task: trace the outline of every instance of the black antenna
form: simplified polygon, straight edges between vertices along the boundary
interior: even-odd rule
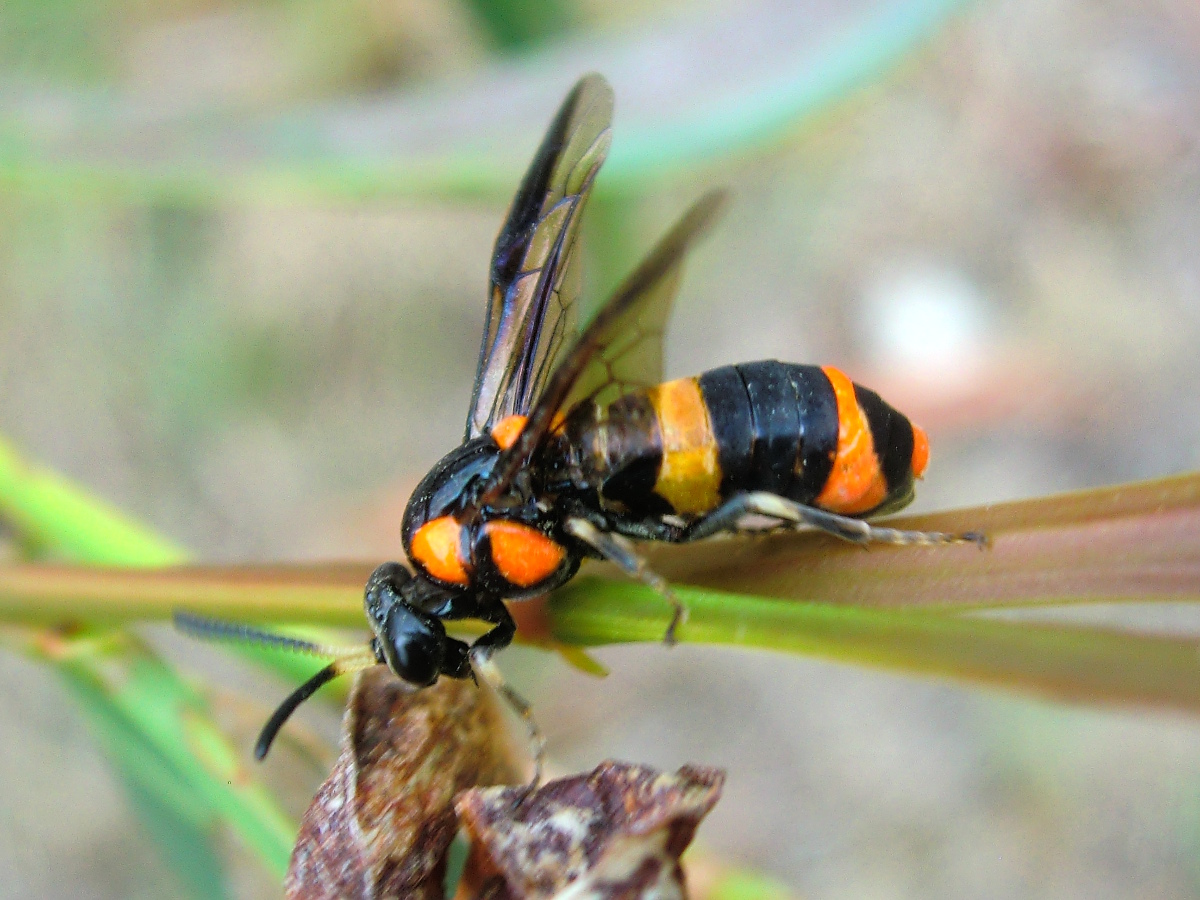
[[[270,632],[242,623],[213,619],[178,610],[173,612],[173,623],[177,629],[199,639],[211,641],[227,641],[261,645],[278,649],[318,656],[339,658],[362,653],[361,648],[342,648],[319,644]]]
[[[341,674],[338,661],[323,668],[285,699],[266,722],[255,745],[254,754],[256,760],[261,761],[265,758],[278,732],[298,706],[313,695],[318,689]]]
[[[254,756],[259,762],[264,759],[279,731],[299,705],[309,698],[322,686],[340,675],[360,670],[375,664],[379,661],[372,646],[348,648],[325,645],[273,633],[245,624],[213,619],[182,611],[174,611],[173,617],[174,624],[180,631],[204,640],[217,641],[234,641],[329,658],[336,660],[323,668],[289,695],[270,717],[264,726],[255,745]]]

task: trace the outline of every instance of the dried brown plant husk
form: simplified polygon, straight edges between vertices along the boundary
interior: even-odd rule
[[[513,787],[478,788],[463,793],[456,806],[470,844],[469,857],[454,900],[547,900],[570,897],[591,900],[634,900],[651,897],[660,900],[688,897],[680,855],[691,842],[699,823],[719,799],[725,776],[720,769],[688,765],[669,775],[645,766],[609,761],[586,773],[550,782],[532,793]]]
[[[457,829],[453,800],[465,788],[516,781],[519,775],[505,724],[490,693],[468,682],[444,678],[431,688],[415,689],[398,679],[384,667],[378,665],[360,674],[352,690],[343,726],[343,748],[334,769],[306,811],[285,879],[285,894],[290,900],[404,898],[408,900],[443,900],[446,854]]]

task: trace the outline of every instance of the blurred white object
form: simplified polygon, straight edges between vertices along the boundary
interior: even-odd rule
[[[859,328],[863,345],[874,370],[929,384],[940,383],[956,393],[977,381],[993,353],[993,341],[989,339],[990,317],[986,298],[974,282],[954,267],[929,260],[909,259],[885,266],[863,286]]]

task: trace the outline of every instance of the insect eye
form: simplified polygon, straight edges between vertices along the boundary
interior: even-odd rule
[[[381,644],[385,661],[395,674],[415,686],[427,686],[434,683],[441,672],[445,650],[446,634],[440,620],[433,616],[421,613],[402,603],[398,603],[390,609],[383,624]]]
[[[377,637],[382,637],[381,629],[390,609],[400,601],[400,593],[412,579],[411,573],[398,563],[390,562],[381,565],[373,572],[367,583],[364,594],[364,606],[367,617]]]
[[[414,579],[407,570],[395,563],[379,566],[369,579],[365,594],[365,609],[376,638],[374,644],[383,660],[397,676],[417,686],[426,686],[435,682],[442,670],[447,640],[444,627],[436,615],[419,608],[424,605],[422,590],[430,585],[422,579]]]

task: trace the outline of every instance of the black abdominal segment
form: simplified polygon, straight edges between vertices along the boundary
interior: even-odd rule
[[[853,416],[868,428],[874,451],[866,466],[886,481],[886,494],[875,508],[903,503],[912,490],[913,429],[909,421],[870,390],[854,385],[852,395],[841,399],[851,407],[842,410],[830,376],[822,367],[765,361],[715,368],[697,377],[627,394],[604,409],[589,401],[572,410],[546,451],[549,467],[576,489],[597,491],[601,500],[638,519],[676,512],[693,515],[705,512],[732,496],[751,491],[763,491],[816,506],[827,486],[841,474],[834,470],[839,448],[840,415]],[[700,506],[680,511],[667,497],[679,496],[680,478],[693,478]]]

